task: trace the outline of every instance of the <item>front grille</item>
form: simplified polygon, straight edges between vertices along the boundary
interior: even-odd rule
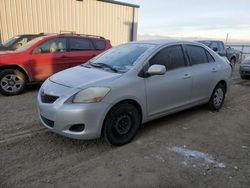
[[[48,119],[42,116],[41,117],[41,118],[46,125],[52,128],[54,127],[54,121]]]
[[[53,103],[60,97],[56,96],[50,95],[43,93],[41,93],[41,101],[44,103]]]

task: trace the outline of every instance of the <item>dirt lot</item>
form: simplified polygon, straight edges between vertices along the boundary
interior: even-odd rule
[[[250,80],[241,80],[236,73],[232,80],[232,85],[227,97],[223,108],[218,112],[211,112],[204,106],[195,108],[148,123],[142,127],[133,142],[122,147],[112,147],[100,140],[88,141],[74,140],[62,137],[48,131],[39,124],[36,112],[36,97],[39,86],[31,86],[26,93],[20,96],[8,97],[0,96],[1,111],[0,116],[0,187],[105,187],[109,188],[114,187],[240,187],[250,187]]]

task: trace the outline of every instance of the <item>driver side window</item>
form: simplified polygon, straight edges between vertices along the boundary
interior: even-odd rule
[[[46,41],[34,49],[33,52],[35,54],[53,53],[65,52],[66,50],[66,39],[64,38],[56,38],[54,39],[50,39]]]
[[[176,46],[167,47],[159,51],[155,56],[151,58],[149,62],[150,64],[150,66],[155,64],[164,65],[166,68],[166,70],[170,70],[186,66],[185,60],[183,52],[181,45],[174,45]]]

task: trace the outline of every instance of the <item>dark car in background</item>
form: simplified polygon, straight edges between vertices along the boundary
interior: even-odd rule
[[[68,68],[82,64],[106,50],[112,47],[109,40],[99,36],[72,34],[54,34],[56,35],[41,36],[34,39],[14,51],[0,52],[0,93],[7,95],[16,95],[23,92],[27,83],[44,81],[50,76],[57,72],[61,71]]]
[[[213,51],[217,52],[220,56],[224,56],[225,57],[229,60],[231,65],[236,65],[234,64],[240,61],[240,51],[234,49],[230,47],[226,48],[223,42],[222,41],[210,40],[201,40],[197,42],[199,42],[207,46],[213,50]]]
[[[250,57],[247,57],[242,63],[240,66],[240,70],[238,71],[240,71],[240,75],[242,79],[245,79],[250,78]]]
[[[24,45],[28,42],[37,37],[45,35],[44,33],[39,33],[41,34],[27,34],[19,35],[15,36],[0,44],[0,51],[13,51],[19,48]]]

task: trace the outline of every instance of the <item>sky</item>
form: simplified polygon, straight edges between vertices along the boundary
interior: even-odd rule
[[[228,32],[229,36],[228,41],[245,41],[250,42],[250,0],[119,0],[125,2],[140,5],[138,24],[138,36],[161,36],[179,38],[209,38],[225,40]]]

